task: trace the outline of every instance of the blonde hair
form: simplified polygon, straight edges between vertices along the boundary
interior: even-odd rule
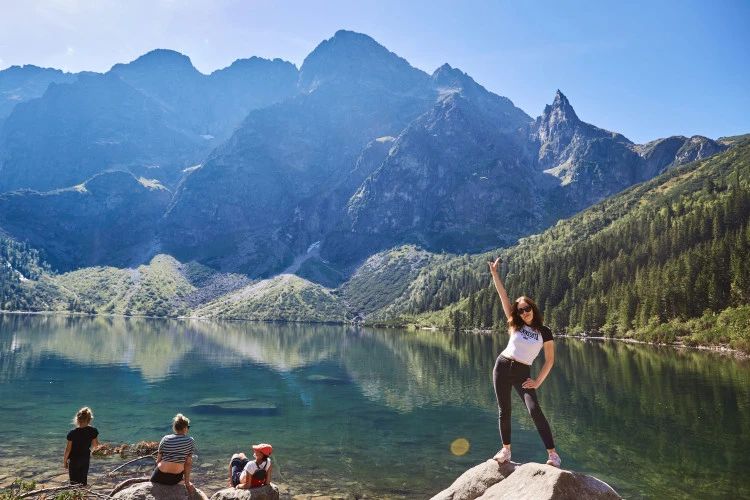
[[[91,422],[93,418],[93,414],[89,407],[82,407],[76,414],[73,420],[73,424],[77,426],[83,425],[87,425]]]
[[[179,413],[173,418],[173,429],[176,431],[180,431],[186,428],[189,428],[190,420],[186,417]]]

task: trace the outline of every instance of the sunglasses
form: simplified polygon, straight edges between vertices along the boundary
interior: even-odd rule
[[[531,306],[528,306],[524,308],[518,307],[518,311],[519,315],[527,313],[532,311],[533,310]]]

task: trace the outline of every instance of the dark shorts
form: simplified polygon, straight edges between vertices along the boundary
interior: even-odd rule
[[[176,485],[180,483],[183,479],[184,471],[180,473],[175,474],[171,473],[165,473],[160,471],[157,466],[154,470],[150,479],[151,482],[166,485]]]
[[[246,458],[242,459],[238,457],[234,457],[230,463],[232,472],[231,477],[232,485],[237,486],[240,481],[240,476],[243,469],[248,464],[250,460]]]

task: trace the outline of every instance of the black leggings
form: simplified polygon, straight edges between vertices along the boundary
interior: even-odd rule
[[[501,438],[504,445],[511,445],[511,388],[515,388],[517,392],[524,402],[547,449],[551,449],[555,447],[549,424],[540,407],[535,389],[524,389],[521,384],[530,377],[530,366],[504,357],[499,354],[493,372],[494,386],[498,404],[499,416],[499,426]]]
[[[89,455],[84,457],[70,457],[68,465],[70,482],[80,484],[86,486],[87,484],[87,477],[90,461]]]

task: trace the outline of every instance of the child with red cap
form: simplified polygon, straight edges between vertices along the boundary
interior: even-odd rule
[[[264,485],[270,484],[271,480],[272,465],[269,456],[273,450],[270,444],[262,443],[253,446],[255,460],[249,460],[244,453],[237,453],[232,456],[229,467],[230,479],[230,486],[239,489],[246,489]]]

